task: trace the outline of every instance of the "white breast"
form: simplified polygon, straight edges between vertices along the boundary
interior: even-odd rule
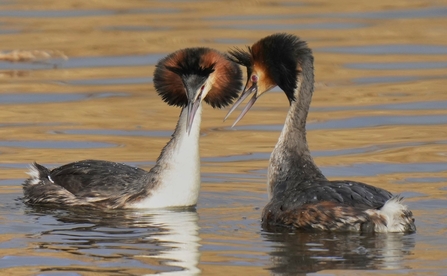
[[[128,207],[131,208],[162,208],[180,206],[191,206],[196,205],[198,198],[201,183],[200,170],[199,142],[202,107],[201,104],[197,111],[189,136],[186,132],[186,107],[182,112],[178,123],[179,129],[176,134],[175,140],[172,147],[166,148],[161,165],[162,169],[161,173],[158,178],[160,182],[156,186],[151,192],[151,195],[147,198]]]

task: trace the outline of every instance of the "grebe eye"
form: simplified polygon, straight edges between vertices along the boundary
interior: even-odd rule
[[[258,82],[258,76],[256,75],[252,75],[251,77],[251,81],[254,82]]]

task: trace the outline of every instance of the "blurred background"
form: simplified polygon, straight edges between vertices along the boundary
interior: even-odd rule
[[[213,275],[354,275],[393,274],[418,275],[447,275],[447,139],[447,2],[434,0],[356,1],[345,0],[297,1],[226,1],[222,0],[196,1],[109,0],[105,1],[0,0],[0,221],[0,269],[10,275],[140,275],[144,274]],[[150,211],[81,212],[27,208],[20,200],[28,164],[34,161],[52,167],[83,159],[100,159],[115,161],[150,169],[174,129],[180,110],[163,104],[153,88],[152,79],[155,64],[164,56],[180,48],[201,46],[214,48],[224,52],[234,47],[245,47],[275,32],[292,33],[307,41],[315,56],[315,91],[308,120],[308,142],[316,162],[330,179],[349,179],[369,183],[403,195],[416,218],[418,233],[410,235],[395,234],[367,236],[358,234],[304,233],[269,233],[261,230],[259,219],[266,201],[266,171],[270,154],[282,128],[288,107],[286,96],[277,88],[263,96],[235,128],[230,128],[235,116],[222,123],[227,110],[215,110],[205,105],[202,122],[201,150],[202,164],[202,189],[196,210],[179,212],[158,210]]]

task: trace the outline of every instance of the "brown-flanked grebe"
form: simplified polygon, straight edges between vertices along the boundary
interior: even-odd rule
[[[154,85],[158,93],[167,104],[182,107],[178,123],[171,139],[163,149],[153,168],[149,171],[114,162],[95,160],[86,160],[72,163],[50,170],[36,163],[31,165],[30,176],[23,184],[24,202],[29,205],[78,206],[106,209],[127,208],[160,208],[196,205],[198,199],[200,184],[199,138],[202,108],[202,100],[214,107],[220,108],[231,104],[242,88],[242,74],[239,66],[231,61],[224,55],[214,50],[206,48],[188,48],[174,52],[163,59],[157,64],[154,74]]]
[[[232,60],[246,67],[248,78],[245,89],[226,117],[250,94],[254,94],[234,124],[241,119],[260,96],[274,87],[279,86],[287,96],[290,106],[282,132],[270,158],[268,172],[268,187],[269,201],[262,212],[263,227],[278,226],[287,226],[299,229],[318,229],[332,231],[398,232],[412,232],[416,230],[412,213],[401,202],[402,198],[382,189],[362,183],[351,181],[329,181],[315,164],[308,148],[306,137],[306,121],[314,88],[314,73],[312,52],[305,42],[291,34],[273,34],[258,41],[246,51],[239,49],[230,51]]]

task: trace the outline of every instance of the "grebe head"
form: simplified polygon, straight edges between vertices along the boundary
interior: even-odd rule
[[[237,96],[242,86],[242,74],[238,65],[231,61],[224,55],[215,50],[207,48],[186,48],[175,52],[162,59],[156,66],[154,74],[154,86],[158,93],[167,104],[182,107],[186,107],[188,116],[187,123],[187,131],[189,134],[197,109],[203,100],[215,108],[219,108],[224,107],[232,103]]]
[[[254,44],[245,51],[237,48],[229,52],[231,60],[246,67],[247,69],[247,82],[244,90],[240,97],[235,103],[226,116],[225,120],[250,94],[254,93],[252,97],[242,112],[236,120],[233,126],[244,116],[262,94],[269,91],[277,85],[283,90],[290,102],[295,101],[295,93],[298,83],[298,75],[302,72],[301,63],[306,58],[312,58],[312,52],[307,46],[306,42],[291,34],[280,33],[268,36],[260,40]]]

